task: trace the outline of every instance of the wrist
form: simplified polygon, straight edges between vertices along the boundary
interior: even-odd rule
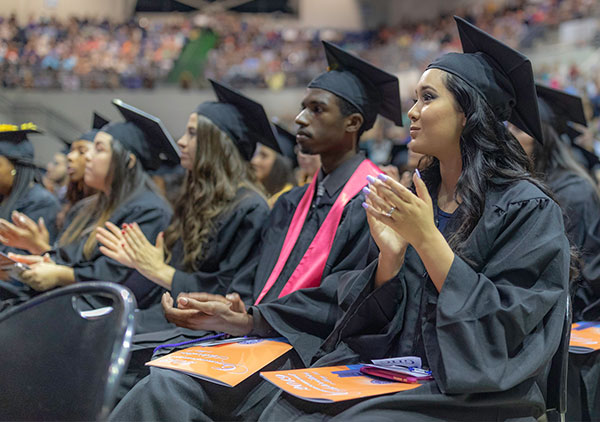
[[[168,265],[163,262],[157,270],[151,274],[142,274],[155,283],[161,286],[170,290],[176,270],[172,267]]]
[[[244,312],[244,317],[242,326],[243,334],[241,335],[248,335],[254,328],[254,320],[252,315],[247,313],[248,312]]]
[[[404,259],[407,245],[402,248],[401,253],[396,254],[392,254],[381,252],[379,254],[378,265],[375,278],[375,283],[374,287],[377,288],[397,275],[400,271],[404,263]]]
[[[59,286],[66,286],[75,283],[75,278],[73,269],[69,267],[61,265],[56,265],[57,273],[57,278]]]
[[[414,248],[420,255],[422,251],[427,251],[437,247],[440,243],[440,241],[445,243],[445,239],[440,231],[434,226],[433,228],[423,233],[418,242],[413,243]]]
[[[234,336],[243,336],[247,335],[252,331],[254,327],[253,316],[245,312],[241,313],[236,313],[236,320],[233,324],[229,322],[230,328],[229,330],[222,330]]]
[[[35,239],[33,244],[30,250],[28,251],[32,254],[37,255],[42,255],[47,252],[51,249],[50,245],[42,239]]]

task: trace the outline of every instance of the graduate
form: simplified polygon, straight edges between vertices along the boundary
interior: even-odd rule
[[[365,267],[374,256],[369,253],[370,237],[362,203],[364,196],[360,191],[366,183],[365,177],[379,170],[356,151],[361,133],[373,126],[377,113],[401,125],[401,114],[398,79],[331,44],[324,42],[330,70],[316,77],[308,86],[296,122],[299,126],[296,139],[303,153],[320,155],[322,167],[310,185],[296,188],[282,195],[276,203],[264,227],[261,240],[251,260],[239,270],[226,297],[197,293],[179,295],[175,309],[172,296],[164,295],[163,302],[166,318],[181,327],[199,330],[198,336],[207,331],[223,331],[235,335],[284,335],[295,349],[271,364],[266,368],[303,367],[302,356],[312,355],[334,326],[340,308],[351,302],[350,295],[338,296],[337,274]],[[276,390],[255,374],[234,388],[221,387],[180,373],[152,367],[149,376],[140,381],[125,397],[111,414],[111,420],[147,420],[256,419]],[[261,314],[263,307],[271,304],[279,310],[280,317],[292,325],[275,332]]]
[[[542,142],[531,64],[527,58],[460,18],[456,18],[464,53],[447,53],[430,64],[417,83],[414,105],[409,112],[411,140],[408,147],[429,157],[429,166],[413,176],[414,192],[384,175],[371,180],[365,205],[372,236],[381,250],[377,261],[345,281],[366,286],[316,356],[315,366],[368,362],[376,357],[419,356],[435,378],[410,391],[332,405],[308,403],[282,393],[264,410],[261,420],[412,420],[534,420],[544,414],[548,367],[561,339],[567,305],[570,258],[569,244],[565,235],[561,210],[527,170],[529,159],[503,123],[506,119]]]
[[[256,152],[252,158],[251,162],[258,180],[264,187],[267,193],[269,207],[272,208],[279,197],[293,188],[295,184],[294,171],[294,166],[293,162],[296,158],[294,150],[296,143],[296,137],[278,124],[273,124],[276,135],[280,153],[273,149],[263,144],[258,144]]]
[[[95,136],[93,147],[87,152],[84,182],[99,192],[80,202],[75,215],[61,237],[60,245],[44,257],[37,255],[14,255],[15,259],[30,264],[32,268],[21,273],[21,281],[37,291],[43,291],[77,282],[101,280],[124,284],[132,290],[141,308],[155,302],[155,285],[131,269],[103,255],[96,239],[96,230],[108,221],[120,227],[125,223],[136,223],[146,236],[154,240],[159,233],[167,227],[172,214],[169,206],[157,193],[144,169],[156,169],[162,163],[159,154],[167,158],[163,161],[175,162],[179,160],[175,144],[162,127],[160,120],[119,100],[112,101],[127,121],[111,123],[103,127]]]
[[[137,271],[158,285],[170,291],[175,298],[181,292],[197,291],[220,294],[226,293],[237,269],[245,262],[253,247],[259,240],[262,227],[270,211],[258,185],[249,162],[259,140],[277,149],[277,142],[262,106],[224,85],[210,80],[219,101],[202,103],[189,117],[184,135],[177,142],[181,152],[181,164],[187,171],[179,198],[176,203],[173,218],[167,230],[157,238],[156,244],[151,243],[140,231],[137,225],[121,228],[107,221],[106,228],[99,228],[97,238],[102,245],[99,250],[109,257]],[[136,314],[136,334],[161,330],[172,325],[165,319],[161,305],[147,309]]]
[[[511,126],[511,130],[534,162],[535,171],[540,174],[554,194],[557,201],[563,210],[566,232],[571,242],[579,251],[581,263],[579,285],[575,287],[573,305],[574,321],[585,320],[596,320],[600,318],[600,260],[597,255],[600,250],[600,200],[597,187],[586,170],[577,163],[571,152],[568,136],[570,122],[587,126],[581,98],[540,85],[536,85],[542,127],[543,143],[536,141],[518,128]]]
[[[45,175],[43,176],[42,183],[45,188],[56,196],[60,203],[64,202],[68,181],[66,152],[60,151],[54,154],[52,159],[53,160],[47,163]]]
[[[94,112],[92,129],[80,135],[78,139],[70,143],[70,149],[66,156],[67,164],[68,183],[66,187],[65,202],[57,215],[56,220],[57,233],[56,238],[60,242],[61,236],[65,228],[69,225],[74,213],[71,211],[76,203],[96,192],[84,183],[84,174],[86,162],[85,156],[87,152],[93,145],[93,140],[99,129],[109,122]],[[51,250],[52,246],[48,230],[42,218],[36,221],[24,214],[12,212],[12,221],[0,220],[0,235],[3,239],[4,244],[11,247],[21,249],[32,254],[41,255]]]
[[[26,136],[32,133],[41,133],[34,124],[30,123],[19,126],[11,125],[0,125],[0,194],[1,198],[0,209],[0,251],[5,253],[12,252],[24,252],[20,245],[14,245],[1,229],[13,219],[25,216],[46,228],[50,241],[54,241],[57,233],[56,224],[56,217],[60,207],[59,200],[41,185],[37,169],[33,162],[34,156],[33,146]]]

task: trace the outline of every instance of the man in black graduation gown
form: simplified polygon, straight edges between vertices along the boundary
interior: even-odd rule
[[[372,126],[378,113],[401,125],[399,90],[397,78],[382,71],[330,44],[324,43],[331,70],[315,78],[309,85],[302,103],[302,110],[295,120],[298,125],[297,142],[305,153],[320,154],[322,163],[306,217],[298,237],[289,245],[286,237],[296,211],[310,186],[296,188],[285,194],[277,201],[265,226],[260,244],[251,260],[238,272],[227,297],[238,312],[228,314],[229,302],[215,296],[189,295],[178,299],[178,309],[173,308],[171,297],[162,298],[167,318],[179,326],[199,330],[227,331],[233,334],[251,333],[260,336],[284,335],[295,349],[269,365],[270,369],[303,366],[332,328],[339,314],[354,298],[338,281],[339,274],[366,266],[376,255],[369,253],[370,236],[362,204],[364,196],[359,193],[351,197],[345,205],[324,265],[321,285],[302,288],[282,296],[299,265],[312,253],[309,247],[350,180],[363,165],[364,157],[357,154],[357,143],[361,133]],[[255,374],[234,388],[227,388],[201,381],[174,371],[152,368],[150,375],[136,385],[111,414],[111,420],[168,420],[256,418],[276,390]],[[201,312],[205,306],[226,305],[223,313],[210,316]],[[285,262],[280,262],[280,253],[287,246],[293,247]],[[276,277],[270,277],[279,263],[284,264]],[[243,302],[249,305],[261,301],[245,313]],[[327,248],[318,244],[317,250],[327,253]]]

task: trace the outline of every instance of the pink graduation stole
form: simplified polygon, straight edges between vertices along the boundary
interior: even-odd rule
[[[279,296],[279,298],[300,289],[319,286],[321,281],[326,262],[332,247],[336,231],[341,219],[344,207],[367,184],[366,179],[367,175],[375,176],[381,172],[377,166],[366,158],[359,166],[347,182],[329,212],[303,257],[284,287]],[[311,205],[317,182],[316,174],[303,196],[295,212],[289,227],[279,256],[275,266],[257,300],[254,305],[259,303],[277,280],[295,245],[302,228]]]

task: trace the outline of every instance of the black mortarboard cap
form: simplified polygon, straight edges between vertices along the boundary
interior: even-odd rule
[[[578,145],[575,140],[583,133],[568,123],[567,125],[565,133],[568,137],[570,141],[570,145],[572,149],[573,154],[578,162],[583,166],[590,170],[597,168],[600,164],[600,158],[595,154]],[[582,125],[584,123],[578,122]]]
[[[11,160],[22,164],[29,165],[33,165],[34,151],[33,146],[26,136],[31,133],[42,133],[33,123],[27,123],[20,126],[14,125],[6,125],[0,124],[0,154]]]
[[[328,71],[317,76],[309,83],[308,87],[322,89],[330,92],[350,103],[364,116],[363,129],[368,131],[374,124],[378,113],[389,119],[399,126],[403,126],[401,107],[399,82],[397,77],[378,68],[331,43],[323,41],[328,67]]]
[[[281,154],[291,160],[295,168],[297,165],[297,157],[295,152],[296,140],[296,136],[278,124],[273,122],[273,125]]]
[[[99,114],[95,111],[93,113],[92,125],[92,129],[100,129],[104,126],[110,123],[110,121]]]
[[[84,140],[88,141],[93,142],[96,135],[99,131],[99,129],[92,129],[86,132],[85,132],[78,137],[77,140]]]
[[[111,123],[103,127],[102,131],[110,134],[121,142],[123,146],[135,154],[140,161],[143,167],[147,170],[157,170],[162,164],[171,165],[179,164],[179,157],[178,148],[174,140],[164,126],[160,119],[152,115],[125,103],[118,99],[114,99],[113,103],[118,109],[126,121],[126,123]]]
[[[229,136],[240,152],[243,158],[249,161],[255,152],[257,143],[261,143],[280,153],[274,131],[270,124],[263,106],[224,84],[209,79],[219,102],[206,102],[199,105],[196,110],[197,113],[206,117]]]
[[[464,53],[448,53],[435,60],[428,68],[435,68],[443,70],[460,78],[480,93],[490,106],[499,120],[504,121],[509,121],[539,141],[543,140],[531,63],[527,57],[496,39],[460,17],[455,17]]]
[[[71,145],[71,142],[68,140],[59,137],[59,139],[62,143],[63,144],[61,149],[60,152],[61,153],[65,155],[69,154]]]
[[[92,129],[88,131],[81,134],[77,140],[84,140],[88,141],[93,142],[96,135],[100,130],[103,127],[109,124],[110,122],[96,112],[93,112],[92,125]]]
[[[548,124],[554,128],[559,135],[568,134],[569,127],[567,123],[570,121],[576,123],[587,126],[587,122],[584,111],[583,104],[581,97],[570,94],[538,84],[535,85],[538,97],[538,104],[541,121]]]

